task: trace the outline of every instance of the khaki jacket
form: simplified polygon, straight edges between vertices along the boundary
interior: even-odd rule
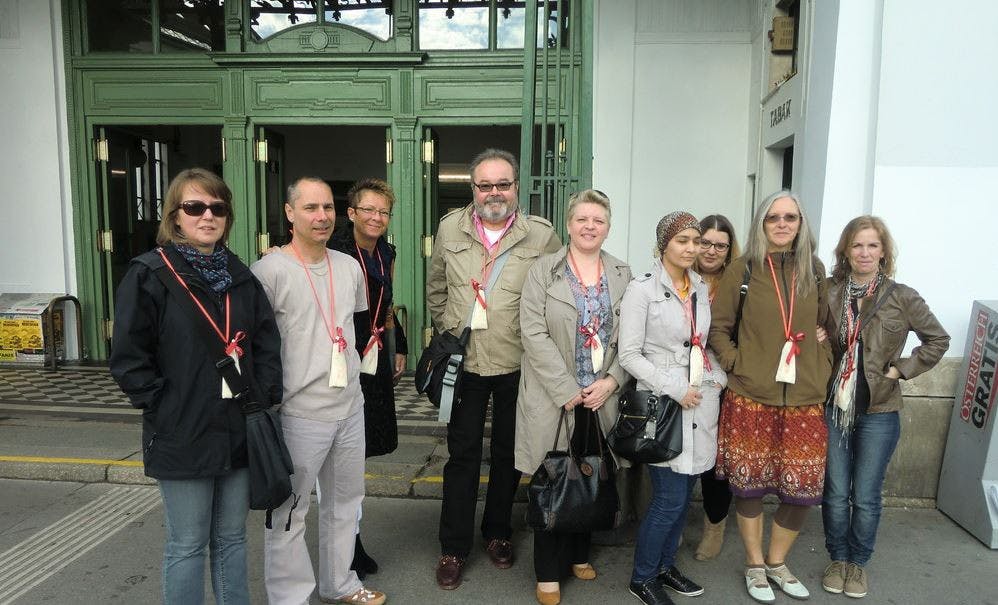
[[[874,303],[871,297],[860,309],[860,316],[867,323],[860,325],[863,348],[863,370],[870,388],[870,400],[867,413],[893,412],[902,409],[903,399],[898,380],[887,378],[885,374],[891,366],[896,367],[905,379],[911,379],[934,367],[948,349],[950,337],[918,293],[907,285],[897,284],[872,318],[865,319],[866,305]],[[828,331],[835,357],[833,368],[836,372],[845,349],[838,340],[846,282],[833,278],[829,280],[828,305],[832,328]],[[901,354],[909,333],[913,331],[922,343],[911,351],[910,357],[902,359]],[[886,278],[877,292],[883,292],[894,281]]]
[[[523,350],[520,340],[519,310],[521,290],[529,268],[540,255],[556,251],[561,244],[550,223],[543,218],[519,213],[500,243],[499,253],[512,249],[499,277],[487,300],[488,329],[473,331],[466,353],[464,370],[484,376],[508,374],[519,370]],[[481,280],[483,263],[486,253],[471,216],[473,204],[447,214],[441,221],[436,235],[426,286],[426,300],[434,327],[439,331],[448,331],[459,336],[467,320],[474,296],[471,279]]]
[[[804,298],[797,297],[791,323],[792,333],[804,332],[805,336],[796,359],[796,383],[792,385],[775,381],[779,357],[786,341],[777,294],[767,263],[753,263],[749,289],[745,300],[736,346],[732,338],[746,258],[740,257],[732,262],[722,276],[711,308],[712,314],[709,343],[728,375],[728,389],[765,405],[784,406],[812,405],[825,402],[832,365],[831,335],[826,298],[827,283],[821,261],[813,261],[819,287]],[[794,261],[793,252],[771,254],[786,306],[792,281]],[[817,343],[816,328],[819,324],[825,328],[830,337],[823,342]]]
[[[666,395],[678,401],[686,395],[690,387],[689,379],[691,342],[691,326],[682,301],[661,262],[656,259],[654,271],[638,277],[628,286],[621,305],[622,316],[619,341],[620,363],[625,370],[636,378],[638,389],[649,390],[658,395]],[[704,372],[704,383],[700,388],[702,398],[698,406],[682,410],[683,450],[675,459],[653,465],[671,468],[674,472],[690,475],[700,474],[714,466],[717,449],[717,432],[720,404],[720,392],[726,382],[726,376],[714,355],[708,349],[707,356],[711,369]],[[686,271],[696,297],[696,332],[705,337],[711,324],[711,310],[707,285],[699,274],[691,270]]]
[[[547,452],[552,449],[562,406],[577,395],[581,389],[576,380],[575,352],[578,312],[571,288],[565,276],[567,246],[556,252],[542,257],[530,268],[524,285],[520,309],[520,323],[524,349],[517,407],[515,453],[515,467],[526,473],[534,473]],[[617,354],[617,336],[620,324],[620,302],[631,275],[629,265],[605,252],[601,253],[613,314],[613,330],[605,349],[603,367],[622,387],[629,378],[619,365]],[[617,418],[619,387],[608,399],[598,412],[604,432],[608,432]],[[574,423],[574,414],[568,414],[569,435]],[[558,446],[563,449],[567,443],[564,430]]]

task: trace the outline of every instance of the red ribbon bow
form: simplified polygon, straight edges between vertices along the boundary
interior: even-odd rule
[[[381,334],[386,330],[382,327],[374,329],[366,346],[363,351],[362,355],[366,355],[372,348],[376,344],[379,350],[383,348],[383,344],[381,338]]]
[[[788,365],[794,357],[800,353],[800,347],[798,343],[805,338],[805,332],[798,332],[797,334],[793,334],[788,338],[788,342],[792,342],[792,346],[785,361]]]
[[[227,344],[224,351],[226,355],[231,356],[234,351],[240,359],[245,353],[238,343],[246,338],[246,334],[242,331],[237,331],[231,342]]]
[[[579,329],[580,334],[586,337],[583,346],[587,348],[595,349],[598,345],[597,329],[592,326],[581,326]]]
[[[471,278],[471,285],[475,291],[475,295],[480,304],[483,309],[487,309],[487,305],[482,293],[485,290],[481,283],[477,280]]]
[[[333,342],[338,346],[338,350],[341,352],[345,351],[347,347],[347,342],[343,336],[343,332],[341,327],[337,327],[336,330],[337,335]]]
[[[697,334],[692,337],[692,346],[698,347],[701,351],[703,356],[704,366],[707,371],[711,371],[712,368],[703,343],[701,334]]]

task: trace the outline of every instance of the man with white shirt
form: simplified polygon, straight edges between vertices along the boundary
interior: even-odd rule
[[[476,298],[482,301],[466,352],[460,392],[456,394],[447,433],[449,459],[445,466],[439,533],[442,551],[435,573],[439,588],[450,590],[460,586],[462,569],[472,547],[486,409],[492,399],[491,461],[485,508],[481,528],[484,547],[493,564],[502,570],[511,567],[513,560],[510,519],[513,500],[520,476],[513,463],[516,403],[522,352],[519,321],[519,297],[528,269],[537,258],[562,246],[549,221],[518,211],[518,162],[510,152],[489,148],[478,155],[470,165],[473,202],[464,208],[450,213],[442,219],[436,234],[426,288],[427,303],[435,329],[460,336]],[[494,287],[484,292],[497,258],[510,251],[501,262]]]
[[[282,339],[284,386],[281,417],[285,439],[294,464],[292,487],[295,495],[273,512],[274,528],[265,530],[265,580],[269,603],[295,605],[308,603],[316,582],[304,535],[304,520],[309,507],[311,489],[317,482],[323,496],[319,505],[319,570],[318,595],[321,602],[382,605],[385,594],[365,589],[351,567],[357,516],[364,494],[365,435],[362,394],[359,379],[360,360],[355,346],[354,313],[367,314],[366,289],[360,267],[353,257],[325,248],[336,221],[332,192],[324,180],[304,176],[290,185],[285,211],[292,228],[292,241],[253,264],[251,270],[261,282],[275,312]]]

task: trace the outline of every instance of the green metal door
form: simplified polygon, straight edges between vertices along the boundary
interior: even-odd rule
[[[271,246],[280,245],[289,241],[288,224],[283,207],[284,197],[284,136],[263,126],[257,126],[253,145],[253,155],[256,190],[256,253],[261,254]]]
[[[434,235],[439,222],[438,207],[439,162],[438,149],[439,138],[432,128],[424,127],[421,148],[423,196],[423,219],[424,231],[421,241],[421,251],[424,258],[424,281],[429,272],[430,267]],[[423,307],[422,347],[428,346],[432,333],[431,318],[424,299],[421,303]]]

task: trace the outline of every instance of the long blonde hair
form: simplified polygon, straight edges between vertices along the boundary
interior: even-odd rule
[[[765,230],[765,220],[772,206],[780,198],[790,198],[795,204],[800,217],[798,231],[790,249],[795,252],[795,271],[797,275],[797,296],[806,297],[816,288],[819,277],[815,275],[813,257],[816,244],[797,194],[787,190],[781,190],[767,197],[756,210],[749,229],[746,248],[744,256],[751,262],[760,267],[764,266],[769,250],[769,242]]]

